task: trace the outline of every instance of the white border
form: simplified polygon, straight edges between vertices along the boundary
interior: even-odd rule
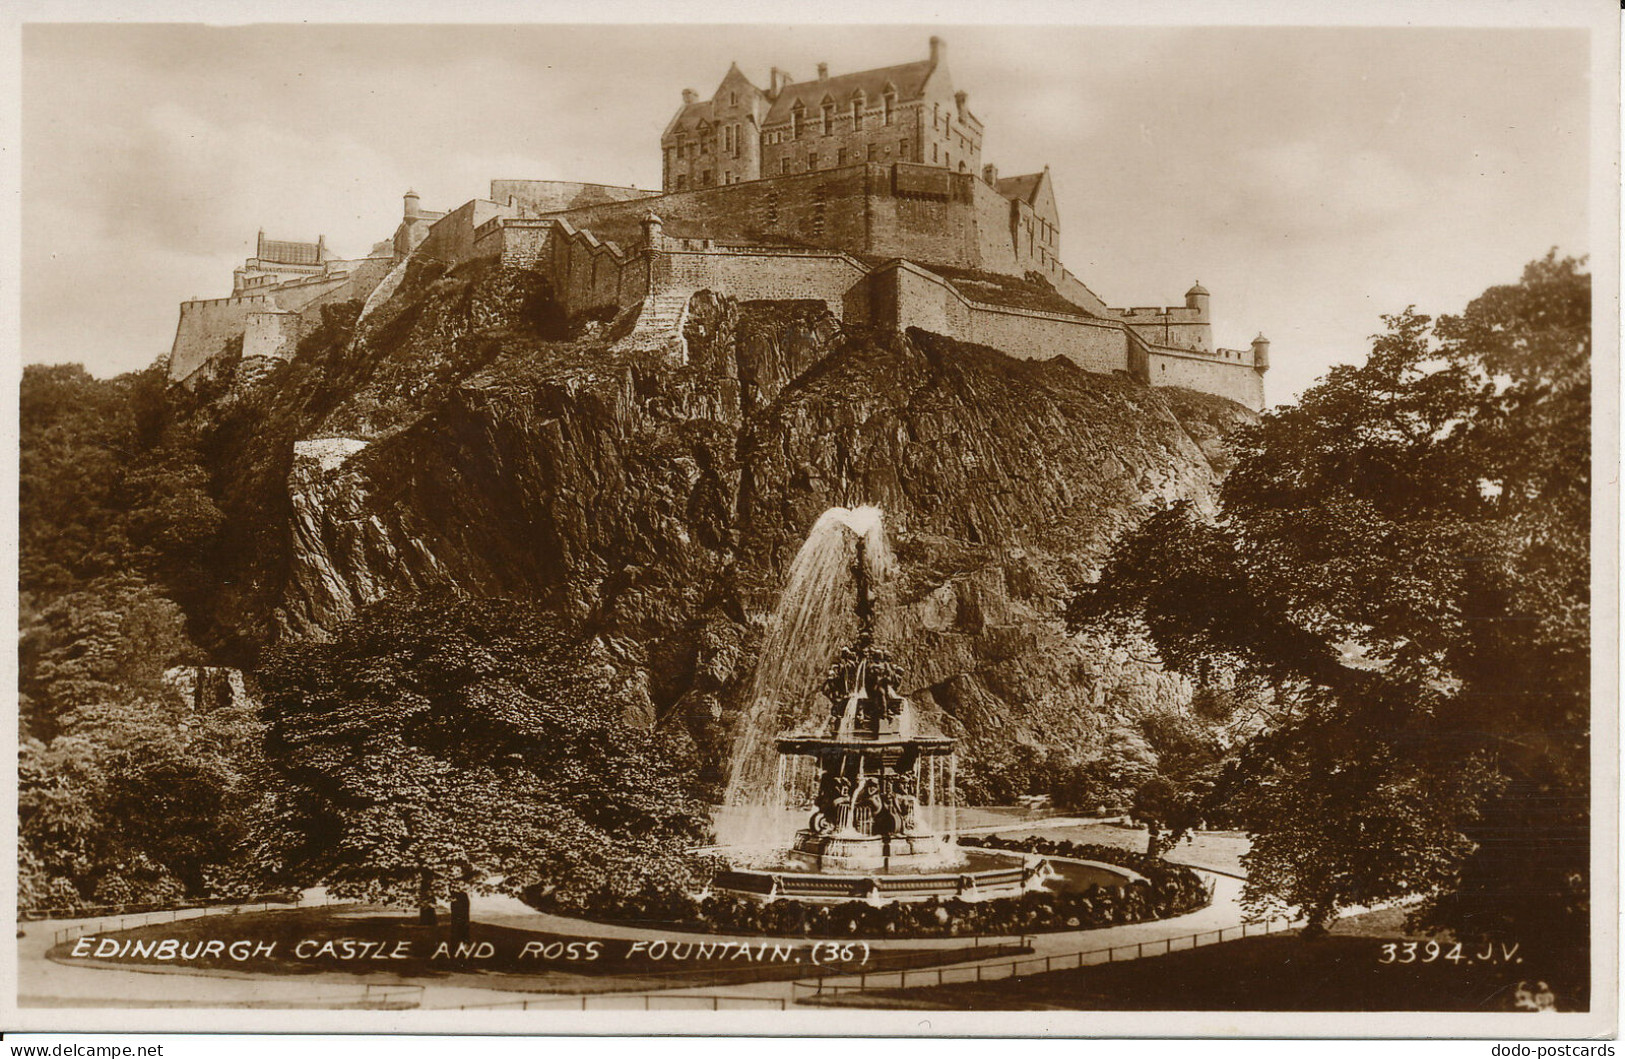
[[[575,23],[688,22],[722,23],[1009,24],[1209,25],[1582,27],[1592,30],[1592,270],[1594,286],[1593,727],[1593,1012],[1584,1015],[1530,1016],[1379,1013],[1075,1012],[881,1012],[817,1009],[762,1013],[598,1012],[310,1011],[167,1009],[16,1009],[15,929],[3,930],[7,952],[0,956],[0,1030],[72,1030],[359,1033],[896,1035],[1145,1037],[1550,1038],[1602,1037],[1617,1033],[1618,711],[1618,618],[1620,22],[1616,7],[1605,0],[1553,0],[1476,3],[1466,0],[1376,0],[1339,4],[1291,0],[1211,0],[1199,8],[1169,0],[1069,3],[1057,0],[992,5],[984,0],[826,0],[815,7],[776,0],[711,0],[702,8],[677,9],[658,0],[599,0],[591,5],[489,0],[457,5],[421,0],[246,2],[242,0],[22,0],[3,14],[0,80],[4,89],[0,120],[0,219],[0,305],[0,347],[6,354],[4,440],[15,454],[19,340],[16,304],[20,256],[20,26],[23,21],[105,22],[190,21],[230,24],[275,21],[435,23],[571,22]],[[0,861],[0,885],[15,896],[15,778],[3,786],[4,834],[14,853]],[[5,495],[11,506],[5,532],[15,533],[17,462],[3,463]],[[1,738],[16,761],[15,692]],[[5,548],[0,580],[16,586],[16,548]],[[16,689],[16,657],[7,653],[3,686]],[[15,900],[5,902],[5,926],[15,927]],[[15,587],[4,602],[15,621]]]

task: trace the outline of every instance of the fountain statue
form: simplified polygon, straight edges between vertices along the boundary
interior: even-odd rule
[[[877,509],[855,521],[843,508],[821,517],[801,557],[816,553],[821,584],[811,585],[794,570],[780,610],[796,618],[773,626],[824,631],[835,627],[827,612],[832,601],[845,596],[829,582],[849,577],[855,592],[856,637],[829,662],[821,688],[827,711],[809,729],[779,734],[775,741],[777,775],[754,817],[773,825],[782,815],[781,805],[803,803],[811,812],[785,848],[782,843],[764,859],[760,850],[742,849],[736,863],[714,880],[717,889],[771,898],[900,900],[952,896],[968,899],[1008,895],[1041,885],[1051,874],[1043,858],[963,849],[958,846],[955,740],[918,731],[912,705],[901,689],[903,670],[876,640],[876,571],[886,569]],[[762,740],[744,733],[728,800],[735,806],[748,805],[740,778]],[[771,654],[764,654],[763,666],[778,674],[797,672],[788,653],[810,645],[777,642],[770,628]],[[777,696],[793,697],[799,688],[768,686],[772,693],[757,699],[777,717]],[[850,532],[823,537],[825,527],[843,527]],[[828,557],[850,553],[850,561],[838,564]]]

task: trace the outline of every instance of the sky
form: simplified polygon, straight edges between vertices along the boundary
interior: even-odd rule
[[[22,27],[21,346],[24,362],[80,362],[98,376],[141,368],[169,349],[182,299],[223,296],[262,227],[271,238],[326,241],[341,254],[358,257],[394,230],[408,186],[436,211],[485,195],[491,178],[559,179],[659,187],[659,135],[689,86],[708,98],[733,60],[760,86],[773,64],[810,78],[821,60],[835,73],[924,59],[932,32],[946,39],[951,75],[986,128],[983,157],[1009,176],[1050,166],[1059,202],[1062,261],[1112,306],[1177,305],[1195,280],[1210,290],[1216,344],[1243,349],[1259,331],[1271,338],[1270,401],[1288,401],[1335,363],[1359,361],[1386,312],[1457,312],[1490,284],[1515,282],[1524,264],[1550,250],[1588,252],[1590,45],[1583,29],[866,25],[342,25],[30,24]]]

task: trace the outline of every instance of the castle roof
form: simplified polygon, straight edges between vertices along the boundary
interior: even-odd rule
[[[680,129],[685,131],[696,127],[703,121],[711,120],[713,113],[712,101],[707,100],[682,105],[668,126],[663,136],[668,136],[673,132]]]
[[[784,86],[764,120],[764,125],[789,120],[794,102],[799,99],[808,108],[816,111],[827,94],[837,105],[847,104],[860,90],[868,101],[881,98],[888,83],[896,90],[898,102],[909,102],[923,97],[925,85],[935,67],[929,59],[910,63],[815,80],[794,83]]]
[[[1209,295],[1209,291],[1204,288],[1198,281],[1186,292],[1187,296],[1194,295]]]
[[[294,265],[315,265],[321,263],[321,246],[317,243],[312,243],[276,240],[263,240],[259,246],[257,255],[260,260],[272,263]]]
[[[1005,198],[1033,204],[1035,196],[1045,172],[1041,172],[1004,178],[1000,178],[996,184],[996,191]]]

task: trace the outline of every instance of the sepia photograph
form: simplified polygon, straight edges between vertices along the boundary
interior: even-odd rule
[[[1608,3],[1393,4],[1334,12],[1292,2],[1225,11],[1093,5],[695,12],[400,6],[30,6],[14,16],[7,300],[16,415],[15,938],[3,1031],[152,1031],[1586,1038],[1617,1033],[1618,13]]]

